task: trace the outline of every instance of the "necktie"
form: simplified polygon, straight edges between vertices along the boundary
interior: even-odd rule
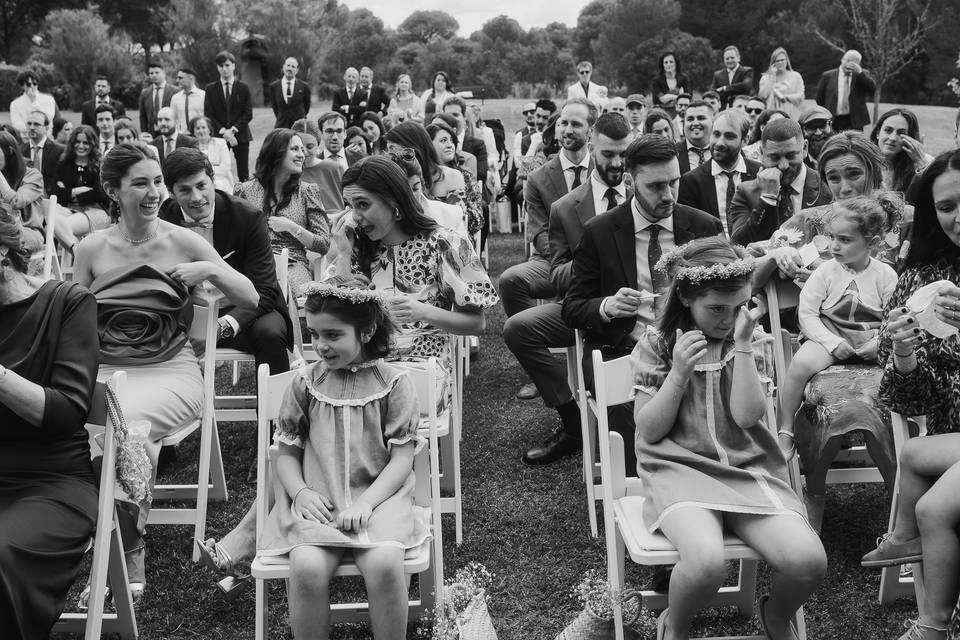
[[[154,117],[161,107],[160,102],[160,88],[155,86],[154,90],[153,103]]]
[[[727,178],[726,192],[725,197],[725,206],[724,211],[725,213],[729,212],[732,200],[734,196],[736,187],[734,180],[737,172],[732,170],[730,171],[723,171]]]
[[[697,166],[703,163],[705,159],[705,155],[708,149],[709,148],[700,148],[691,146],[690,149],[696,153],[698,159]]]
[[[293,96],[292,85],[291,81],[287,81],[286,84],[286,96],[287,102]]]
[[[185,92],[184,99],[184,121],[189,124],[190,120],[189,101],[190,92]]]
[[[110,149],[110,143],[108,140],[104,140],[103,143],[103,154],[106,154]]]
[[[838,105],[837,114],[848,114],[849,110],[848,101],[849,101],[850,83],[851,78],[850,74],[843,74],[845,81],[843,89],[840,93],[838,101]]]
[[[231,123],[230,113],[231,83],[229,82],[225,82],[224,86],[224,90],[226,109],[226,118],[227,122],[225,123],[228,127]]]
[[[648,257],[648,266],[650,273],[653,293],[661,293],[667,289],[667,279],[665,274],[654,268],[662,255],[662,249],[659,240],[660,225],[656,224],[651,224],[648,228],[649,234]]]
[[[169,155],[174,149],[174,143],[172,138],[166,138],[165,141],[165,154],[164,152],[165,157]]]
[[[778,207],[779,224],[781,224],[794,215],[794,209],[792,197],[794,193],[792,186],[787,185],[782,187],[778,196]]]
[[[571,169],[574,171],[574,179],[571,187],[571,191],[581,185],[581,173],[584,167],[580,166],[576,166]]]
[[[617,193],[614,188],[610,187],[605,191],[604,197],[607,201],[607,206],[606,210],[608,211],[612,209],[617,206]]]
[[[40,148],[34,144],[31,148],[31,166],[39,170],[40,170]]]

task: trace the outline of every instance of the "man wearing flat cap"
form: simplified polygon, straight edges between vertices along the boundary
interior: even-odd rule
[[[799,117],[798,121],[803,131],[804,138],[807,142],[807,155],[804,160],[805,164],[815,171],[818,167],[818,159],[825,142],[835,133],[832,127],[833,117],[830,111],[821,106],[814,105],[804,110]]]
[[[646,114],[646,105],[643,94],[630,94],[626,100],[626,114],[628,122],[631,128],[630,137],[631,142],[643,134],[644,121]]]

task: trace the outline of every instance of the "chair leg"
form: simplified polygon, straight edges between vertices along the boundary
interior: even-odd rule
[[[453,461],[453,469],[455,509],[455,541],[458,546],[463,542],[463,518],[461,464],[460,455],[460,427],[458,423],[452,435],[453,449],[452,453]]]
[[[211,442],[211,465],[210,469],[212,486],[208,496],[210,500],[223,501],[228,501],[228,491],[225,476],[225,470],[222,456],[222,452],[217,423],[215,419],[213,422],[213,432]]]
[[[266,585],[265,580],[257,579],[255,587],[255,640],[266,640],[267,636],[268,608]]]
[[[209,483],[211,476],[211,464],[213,444],[213,437],[216,432],[216,422],[213,416],[212,406],[206,406],[205,410],[204,423],[201,427],[201,439],[197,489],[195,527],[195,539],[204,540],[206,513],[209,494]],[[195,544],[192,557],[194,562],[199,562],[199,551]],[[209,399],[208,405],[212,405],[212,398]]]
[[[116,524],[116,513],[114,510],[114,525],[112,534],[110,538],[110,548],[108,570],[108,576],[117,613],[116,622],[116,628],[110,629],[110,632],[119,633],[124,640],[136,640],[138,633],[133,602],[128,584],[129,580],[126,567],[119,527]]]
[[[753,615],[754,603],[756,589],[758,561],[754,560],[740,560],[738,580],[738,590],[735,598],[733,604],[737,609],[740,616],[747,619]]]
[[[237,386],[239,379],[239,362],[234,360],[232,368],[232,386]]]

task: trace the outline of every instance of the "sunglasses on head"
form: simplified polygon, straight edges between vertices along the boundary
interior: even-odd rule
[[[391,160],[397,163],[402,162],[410,162],[416,160],[416,152],[411,148],[404,148],[398,151],[390,152],[387,154]]]
[[[746,113],[753,114],[758,114],[762,113],[763,109],[761,108],[746,108]]]

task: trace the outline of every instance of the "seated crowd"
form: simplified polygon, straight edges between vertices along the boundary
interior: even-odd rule
[[[276,374],[291,369],[298,318],[288,313],[287,294],[297,299],[315,354],[286,394],[276,432],[278,504],[271,512],[258,550],[254,506],[222,540],[197,540],[200,557],[219,574],[240,576],[240,564],[258,552],[291,557],[290,622],[296,637],[328,637],[328,582],[348,547],[366,581],[375,638],[403,638],[407,617],[402,554],[427,536],[411,515],[411,479],[420,409],[396,361],[439,360],[443,385],[441,408],[449,404],[456,371],[449,336],[477,336],[485,328],[484,311],[503,301],[503,339],[531,380],[517,397],[540,398],[559,415],[554,434],[522,454],[523,463],[539,467],[583,451],[580,408],[563,364],[549,352],[584,339],[584,385],[593,386],[592,350],[609,359],[630,355],[635,401],[611,409],[609,426],[626,440],[626,473],[644,481],[644,520],[678,548],[680,559],[668,576],[669,606],[658,619],[658,639],[687,639],[692,618],[724,581],[723,532],[730,529],[765,559],[775,575],[758,611],[767,638],[797,638],[790,621],[825,575],[822,483],[810,479],[803,498],[790,485],[787,468],[805,434],[794,420],[808,381],[832,364],[858,362],[882,367],[879,398],[890,411],[926,418],[927,434],[903,447],[896,526],[862,562],[869,567],[924,562],[925,600],[903,640],[945,639],[960,586],[960,508],[950,492],[960,488],[960,341],[960,149],[933,158],[924,151],[916,114],[899,107],[881,115],[868,136],[866,101],[875,84],[853,50],[821,78],[816,105],[803,107],[803,82],[783,48],[776,49],[754,95],[754,74],[731,45],[708,90],[696,98],[675,53],[663,54],[650,93],[616,97],[591,81],[593,66],[582,61],[562,106],[545,99],[523,105],[525,124],[510,141],[438,71],[421,97],[403,73],[392,96],[373,82],[373,70],[348,68],[329,111],[310,119],[311,92],[292,57],[268,89],[277,122],[261,142],[250,174],[251,98],[228,51],[215,57],[220,79],[199,90],[193,70],[179,69],[179,91],[167,83],[163,65],[151,63],[135,124],[111,97],[109,79],[100,77],[64,145],[53,139],[58,110],[27,73],[0,142],[0,315],[8,329],[0,341],[0,422],[8,426],[0,483],[0,636],[43,638],[59,615],[96,521],[96,491],[84,426],[95,382],[126,370],[125,419],[149,422],[146,451],[155,482],[163,438],[203,411],[202,372],[188,335],[197,288],[216,287],[228,300],[218,321],[218,345],[246,351]],[[504,270],[495,290],[481,261],[491,203],[503,193],[522,209],[528,257]],[[799,287],[799,308],[783,321],[803,336],[787,372],[772,371],[763,287],[772,279]],[[136,598],[144,589],[149,496],[120,515],[130,589]],[[72,283],[36,277],[50,223],[62,254],[73,259]],[[764,427],[765,377],[776,378],[781,409],[775,436]],[[931,284],[936,334],[910,298]],[[336,436],[352,418],[362,428],[341,454]],[[286,251],[289,291],[281,290],[274,255]]]

